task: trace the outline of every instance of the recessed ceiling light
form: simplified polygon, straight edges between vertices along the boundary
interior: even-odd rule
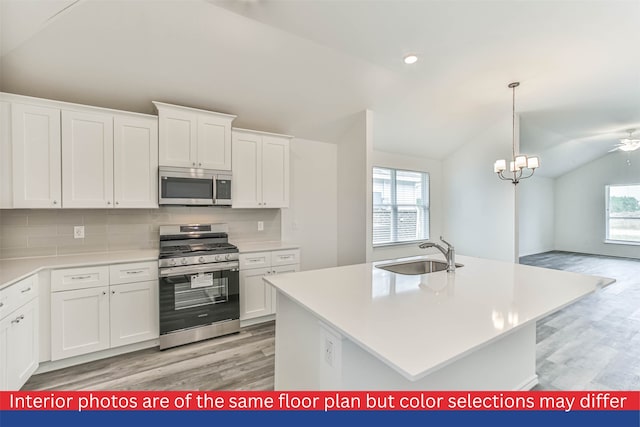
[[[405,64],[413,64],[417,62],[418,58],[415,54],[407,54],[403,59]]]

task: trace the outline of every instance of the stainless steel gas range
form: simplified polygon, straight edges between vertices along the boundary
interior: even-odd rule
[[[237,247],[228,242],[228,229],[226,224],[160,225],[159,287],[160,301],[160,350],[239,331],[240,327],[239,314],[239,267]]]

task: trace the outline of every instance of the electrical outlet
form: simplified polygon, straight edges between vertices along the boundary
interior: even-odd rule
[[[74,238],[76,239],[85,237],[85,227],[83,226],[74,226]]]
[[[333,367],[334,355],[334,345],[333,340],[328,337],[325,337],[324,350],[324,358],[326,363],[331,367]]]
[[[257,225],[258,229],[258,231],[263,231],[264,229],[264,222],[262,221],[258,221]]]

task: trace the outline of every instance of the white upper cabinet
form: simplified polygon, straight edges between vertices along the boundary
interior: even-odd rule
[[[11,127],[13,179],[13,208],[61,208],[61,182],[60,109],[15,103],[11,107]]]
[[[262,206],[262,187],[261,183],[262,169],[262,140],[261,136],[256,134],[236,131],[234,129],[233,134],[232,200],[233,207],[246,208],[257,208]]]
[[[63,203],[65,208],[104,208],[113,206],[113,115],[101,113],[93,113],[70,111],[62,111],[62,165]]]
[[[277,137],[265,135],[262,142],[262,179],[263,207],[271,208],[278,207],[289,207],[289,139],[288,137]]]
[[[159,166],[190,167],[223,170],[231,170],[231,125],[236,116],[163,103],[154,101],[159,117]]]
[[[234,208],[280,208],[289,206],[289,152],[290,136],[273,134],[242,129],[233,129],[232,198]]]
[[[117,114],[114,118],[114,160],[113,187],[115,203],[115,207],[124,208],[153,208],[158,206],[158,181],[157,177],[158,157],[158,123],[157,118],[149,117],[119,116]]]
[[[11,140],[11,102],[0,101],[0,209],[13,208],[13,174]],[[0,383],[0,390],[2,386]]]
[[[155,116],[101,108],[4,93],[0,93],[0,208],[156,208],[158,195],[158,120]]]

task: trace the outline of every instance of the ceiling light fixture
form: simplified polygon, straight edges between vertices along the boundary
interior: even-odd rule
[[[636,129],[629,129],[629,138],[621,138],[619,144],[617,144],[615,149],[627,152],[634,151],[640,148],[640,139],[636,138],[633,138],[633,134]]]
[[[403,59],[404,63],[410,65],[415,63],[418,61],[418,57],[414,54],[407,54]]]
[[[518,184],[520,180],[531,177],[534,173],[536,168],[540,167],[540,161],[538,157],[530,157],[520,154],[516,156],[515,141],[515,88],[519,86],[520,82],[512,82],[507,86],[513,90],[512,100],[512,158],[509,163],[509,172],[505,174],[507,166],[507,161],[503,159],[497,160],[494,164],[494,171],[501,180],[511,181],[514,185]],[[528,175],[524,175],[525,168],[531,171]]]

